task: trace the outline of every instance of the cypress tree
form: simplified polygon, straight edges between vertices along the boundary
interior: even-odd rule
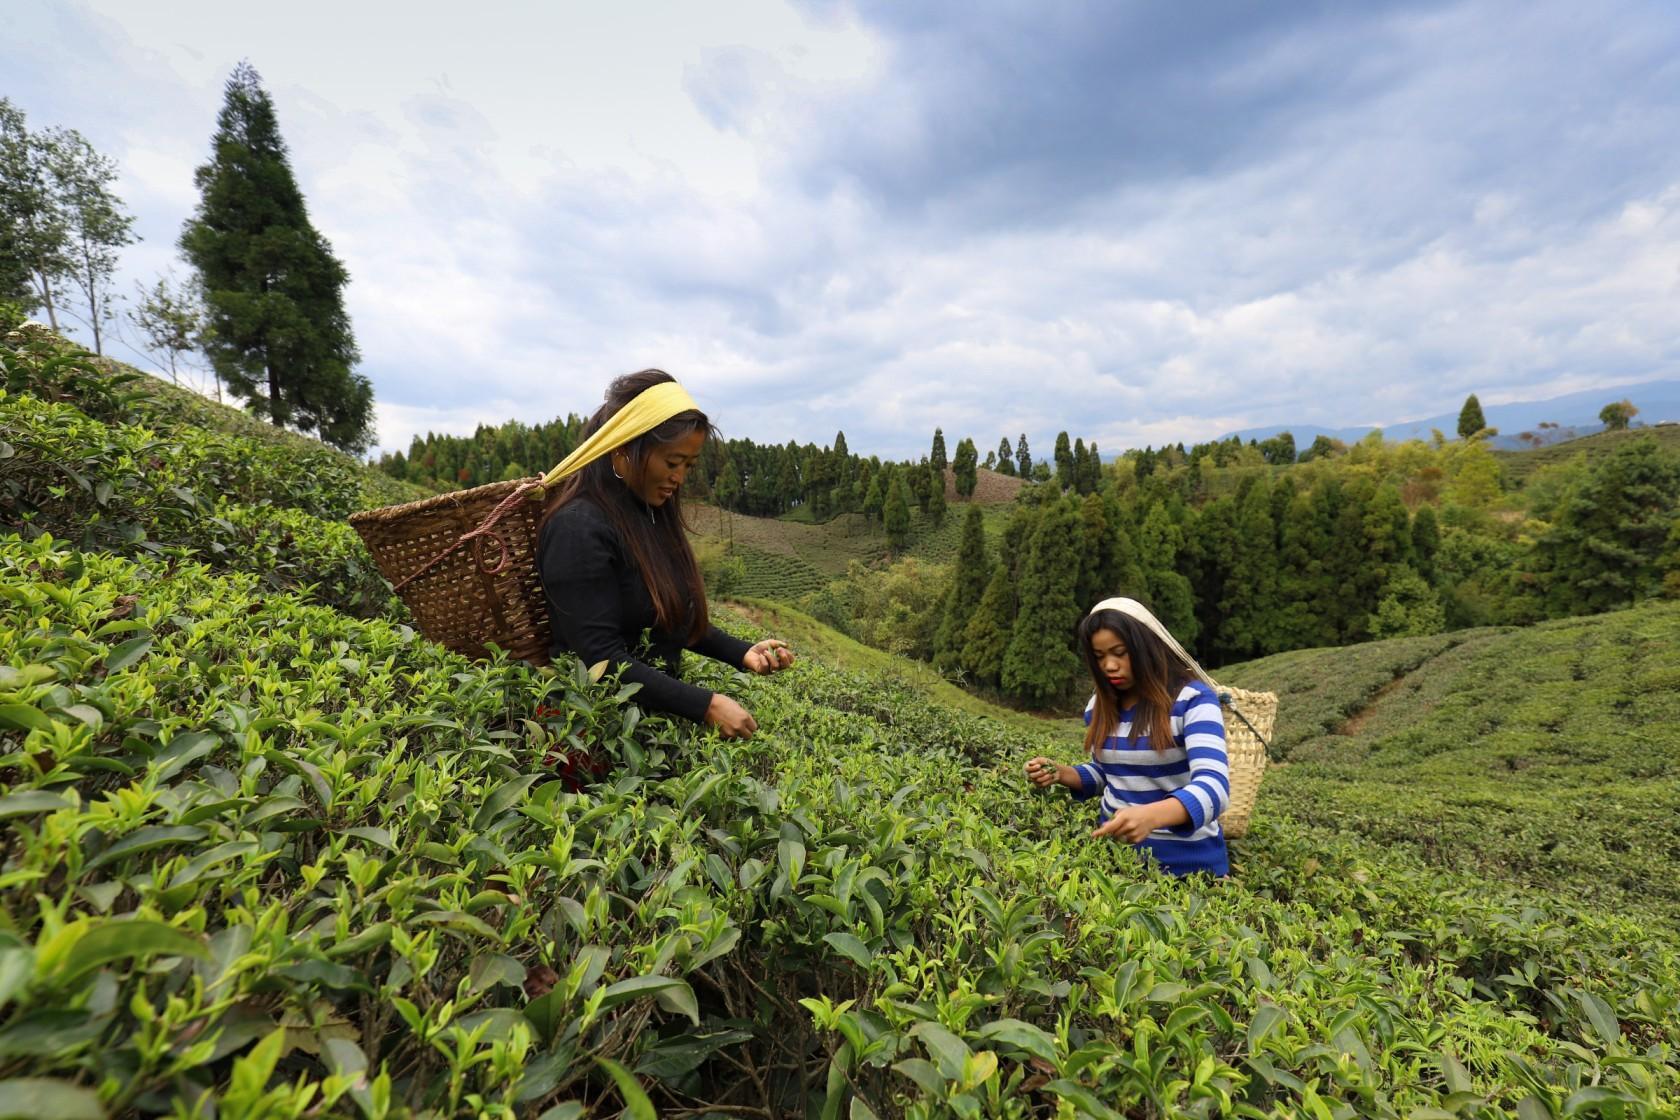
[[[895,476],[883,507],[883,519],[890,546],[895,552],[901,550],[908,544],[910,524],[910,494],[902,476]]]
[[[1286,649],[1334,645],[1338,636],[1330,605],[1334,600],[1328,567],[1339,510],[1335,503],[1339,498],[1339,487],[1325,485],[1312,492],[1298,494],[1292,499],[1282,526],[1279,559],[1279,593],[1281,604],[1277,649]]]
[[[1181,532],[1168,513],[1165,503],[1157,502],[1148,511],[1139,530],[1140,559],[1144,569],[1149,602],[1158,618],[1186,646],[1192,646],[1201,632],[1195,612],[1195,600],[1190,581],[1177,568],[1182,542]]]
[[[1457,432],[1461,439],[1468,439],[1487,427],[1483,412],[1476,395],[1472,393],[1466,398],[1457,423]]]
[[[948,466],[947,451],[942,429],[936,428],[933,439],[929,462],[936,470],[943,471]]]
[[[1367,598],[1373,586],[1380,587],[1381,581],[1372,579],[1367,561],[1365,532],[1368,484],[1357,482],[1342,487],[1337,519],[1333,529],[1328,571],[1331,597],[1326,606],[1335,621],[1338,642],[1344,644],[1367,640],[1366,619],[1376,604]]]
[[[1272,516],[1270,484],[1262,475],[1243,497],[1237,516],[1234,557],[1221,606],[1224,615],[1218,634],[1225,659],[1244,659],[1275,651],[1278,639],[1279,603],[1276,531]]]
[[[965,499],[972,497],[977,485],[978,455],[977,447],[971,439],[965,437],[959,444],[952,464],[953,468],[955,489],[958,496]]]
[[[278,426],[291,424],[341,448],[359,452],[373,441],[373,394],[369,381],[353,369],[359,358],[342,294],[349,275],[323,236],[310,224],[304,200],[293,175],[272,103],[253,67],[242,61],[228,81],[210,160],[194,173],[202,201],[180,237],[180,248],[200,275],[209,329],[205,350],[219,377],[257,413]]]
[[[875,472],[872,476],[862,504],[862,510],[868,520],[872,521],[882,515],[885,500],[883,492],[883,472]]]
[[[948,672],[960,665],[965,632],[979,605],[991,568],[986,550],[983,515],[979,505],[970,505],[965,516],[958,555],[944,603],[942,619],[934,639],[935,665]]]
[[[1190,578],[1193,590],[1199,630],[1206,635],[1205,646],[1210,658],[1216,661],[1226,661],[1225,603],[1235,601],[1231,587],[1238,564],[1239,551],[1238,502],[1229,495],[1208,503],[1203,509],[1197,523],[1197,534],[1185,543],[1178,569]]]
[[[937,527],[942,525],[948,508],[945,493],[945,471],[929,466],[926,490],[927,500],[924,511],[932,525]]]
[[[962,633],[960,665],[973,681],[992,688],[999,687],[1004,656],[1016,611],[1014,586],[1008,565],[1000,561],[995,565],[974,613]]]
[[[1019,609],[1004,656],[1000,680],[1006,694],[1038,708],[1049,704],[1065,692],[1081,664],[1071,648],[1071,635],[1081,613],[1074,596],[1079,575],[1079,521],[1072,502],[1063,500],[1049,503],[1037,525],[1019,588]]]
[[[1019,437],[1016,450],[1016,468],[1021,478],[1031,480],[1033,464],[1026,435],[1022,433]]]
[[[996,468],[997,472],[1009,476],[1014,476],[1016,472],[1011,446],[1007,437],[1002,437],[997,453],[997,463]]]
[[[1087,609],[1100,599],[1112,594],[1115,576],[1115,541],[1107,510],[1100,496],[1093,494],[1085,497],[1079,504],[1080,528],[1078,547],[1080,565],[1074,600],[1083,609]]]
[[[1061,431],[1057,436],[1054,448],[1055,480],[1064,492],[1073,486],[1075,478],[1075,463],[1067,431]]]

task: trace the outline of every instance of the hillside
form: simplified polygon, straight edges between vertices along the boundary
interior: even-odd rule
[[[1680,930],[1680,884],[1649,873],[1680,854],[1680,788],[1671,779],[1680,762],[1680,603],[1513,629],[1483,629],[1335,649],[1295,651],[1228,668],[1219,677],[1238,686],[1278,690],[1282,708],[1274,748],[1285,764],[1267,776],[1267,807],[1304,830],[1361,837],[1361,842],[1411,852],[1432,865],[1514,885],[1525,891],[1561,891],[1613,913],[1642,913]]]
[[[1617,432],[1602,432],[1531,450],[1494,452],[1508,481],[1519,488],[1527,478],[1540,469],[1566,462],[1578,456],[1584,456],[1589,463],[1602,459],[1618,448],[1643,438],[1651,438],[1669,451],[1680,451],[1680,424],[1663,425],[1629,429]]]
[[[294,1117],[534,1116],[1179,1117],[1668,1116],[1680,1091],[1680,956],[1666,883],[1636,899],[1630,875],[1658,881],[1673,859],[1673,796],[1649,779],[1673,768],[1675,611],[1654,609],[1546,625],[1288,654],[1225,672],[1284,693],[1283,765],[1267,779],[1253,834],[1233,844],[1234,877],[1220,882],[1166,880],[1119,846],[1090,842],[1091,807],[1027,791],[1019,768],[1034,753],[1075,754],[1073,735],[951,708],[888,661],[836,667],[813,655],[787,674],[757,679],[696,660],[691,677],[740,697],[762,724],[754,740],[730,743],[635,706],[635,695],[576,666],[464,661],[415,635],[386,596],[348,597],[366,557],[340,519],[372,493],[359,468],[196,425],[133,425],[82,366],[0,344],[7,380],[0,398],[0,602],[0,1112],[36,1117],[205,1116]],[[1575,849],[1516,863],[1518,830],[1472,827],[1519,813]],[[1408,841],[1402,826],[1438,816],[1446,846]],[[1582,786],[1606,790],[1583,821]]]
[[[721,510],[715,506],[697,502],[686,507],[699,541],[721,543],[743,562],[744,580],[730,590],[732,594],[793,604],[803,595],[845,575],[851,561],[877,566],[893,558],[890,545],[879,523],[870,523],[862,514],[841,514],[819,525],[796,518],[759,518]],[[939,564],[951,562],[957,551],[965,505],[953,502],[942,524],[935,526],[917,510],[911,510],[910,544],[901,555]],[[988,541],[999,538],[1008,519],[1010,506],[997,501],[983,504]]]

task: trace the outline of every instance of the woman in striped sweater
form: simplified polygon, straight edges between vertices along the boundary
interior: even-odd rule
[[[1121,837],[1150,854],[1168,872],[1179,875],[1201,872],[1222,876],[1229,872],[1225,839],[1217,819],[1230,800],[1223,716],[1211,679],[1146,607],[1131,598],[1101,601],[1078,625],[1078,642],[1096,689],[1085,709],[1087,762],[1069,767],[1040,756],[1027,762],[1027,776],[1037,786],[1063,785],[1078,799],[1101,796],[1099,822],[1094,837]]]

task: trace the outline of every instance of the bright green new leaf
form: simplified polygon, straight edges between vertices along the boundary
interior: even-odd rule
[[[625,1104],[625,1113],[633,1120],[657,1120],[657,1114],[650,1100],[633,1075],[620,1064],[606,1057],[596,1057],[596,1061],[611,1077]]]

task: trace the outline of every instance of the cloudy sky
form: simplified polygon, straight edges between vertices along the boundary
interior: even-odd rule
[[[610,375],[655,364],[681,377],[730,436],[827,442],[842,428],[854,451],[920,454],[935,426],[988,447],[1024,431],[1042,451],[1061,428],[1099,441],[1106,452],[1274,423],[1376,424],[1451,410],[1472,390],[1487,404],[1680,375],[1680,8],[1670,0],[1392,3],[731,1],[726,3],[294,2],[279,8],[204,0],[7,0],[0,87],[38,126],[74,126],[122,164],[121,190],[145,241],[127,252],[123,290],[180,264],[174,248],[230,69],[248,57],[272,94],[313,219],[352,273],[347,297],[387,449],[419,432],[594,409]]]

